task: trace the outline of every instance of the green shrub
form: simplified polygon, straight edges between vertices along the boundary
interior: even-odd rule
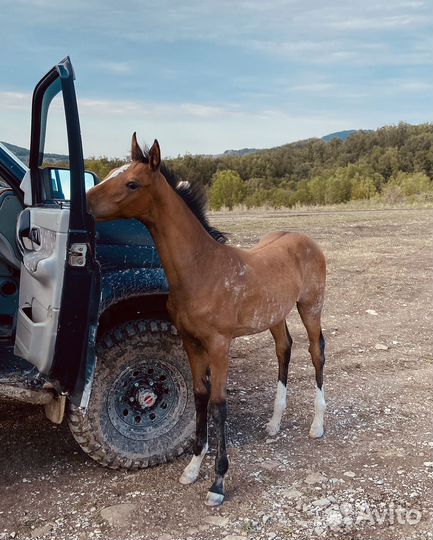
[[[385,204],[392,205],[398,204],[403,202],[405,198],[401,187],[394,183],[388,182],[384,187],[382,193],[382,199]]]
[[[235,206],[244,200],[246,193],[246,188],[238,173],[232,170],[222,170],[215,173],[212,178],[212,184],[209,190],[209,201],[211,209],[219,210],[223,207],[227,207],[230,211]]]
[[[246,197],[244,201],[245,205],[249,208],[260,207],[265,206],[269,201],[269,190],[261,189],[257,189],[256,191]]]
[[[433,190],[433,185],[431,179],[424,173],[420,172],[412,173],[408,173],[400,171],[395,176],[391,178],[390,183],[399,186],[406,197],[409,197],[420,194],[428,193]]]
[[[377,195],[377,190],[374,181],[370,178],[363,178],[355,180],[352,186],[351,195],[352,200],[361,200],[370,199]]]

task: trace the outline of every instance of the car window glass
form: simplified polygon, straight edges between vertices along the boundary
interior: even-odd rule
[[[45,143],[43,151],[43,158],[42,167],[47,168],[54,169],[44,177],[44,182],[45,196],[47,200],[68,200],[70,197],[70,178],[69,171],[61,170],[69,167],[69,155],[66,123],[62,93],[59,93],[52,101],[49,108],[48,113],[45,136]]]
[[[10,186],[8,184],[0,174],[0,188],[6,187],[6,188]]]

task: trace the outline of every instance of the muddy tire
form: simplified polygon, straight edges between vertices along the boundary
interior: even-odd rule
[[[189,364],[179,336],[171,324],[164,321],[148,321],[140,320],[119,325],[105,334],[97,344],[97,365],[88,409],[86,415],[77,407],[70,403],[68,419],[70,429],[76,441],[87,454],[102,465],[112,468],[138,469],[166,462],[183,453],[190,445],[194,431],[195,423],[194,401]]]

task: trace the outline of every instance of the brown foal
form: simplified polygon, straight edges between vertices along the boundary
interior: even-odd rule
[[[161,163],[159,144],[156,140],[149,151],[141,151],[134,132],[132,140],[132,162],[112,171],[105,180],[88,192],[88,208],[97,220],[108,220],[120,218],[137,218],[147,226],[156,245],[169,284],[168,311],[181,336],[191,367],[196,408],[196,434],[193,457],[180,478],[180,483],[189,484],[197,479],[201,462],[208,448],[207,437],[208,405],[216,426],[217,434],[216,477],[208,493],[206,503],[210,505],[220,505],[224,498],[224,476],[228,469],[225,434],[226,409],[226,387],[230,344],[235,337],[258,333],[270,329],[275,342],[278,365],[278,381],[273,414],[267,426],[268,433],[273,436],[279,431],[281,418],[286,406],[286,388],[292,341],[286,323],[286,317],[296,303],[310,342],[309,348],[316,375],[315,415],[310,430],[310,437],[322,437],[325,405],[323,386],[324,340],[321,329],[321,314],[324,298],[326,271],[325,257],[315,242],[304,235],[286,232],[269,233],[253,248],[244,250],[216,241],[224,236],[208,226],[206,218],[200,220],[188,206],[178,190],[165,179],[166,169]]]

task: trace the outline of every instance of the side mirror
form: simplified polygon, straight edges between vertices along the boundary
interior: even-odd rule
[[[42,170],[43,181],[46,198],[50,200],[57,200],[66,201],[70,200],[70,170],[66,168],[61,168],[47,167]],[[85,181],[85,188],[86,192],[100,182],[100,180],[96,174],[90,171],[85,171],[84,179]]]

